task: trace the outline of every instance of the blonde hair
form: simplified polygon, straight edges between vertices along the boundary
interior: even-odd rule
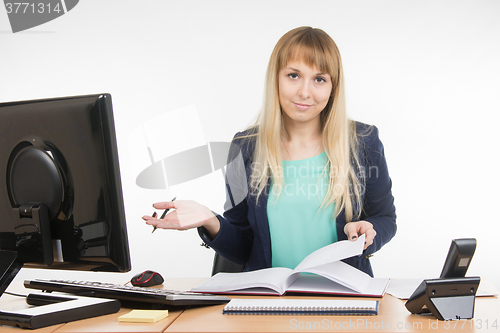
[[[290,31],[280,38],[271,55],[267,70],[264,103],[261,111],[254,126],[258,130],[248,136],[256,136],[256,144],[254,152],[250,185],[258,199],[267,185],[271,176],[275,184],[282,185],[284,180],[283,171],[281,165],[281,136],[285,130],[282,120],[278,89],[278,74],[289,62],[302,61],[309,66],[318,68],[321,72],[330,74],[332,81],[332,90],[330,98],[325,108],[321,113],[323,143],[327,158],[327,166],[329,170],[329,184],[327,192],[321,206],[323,208],[331,204],[335,204],[335,217],[344,209],[347,223],[359,217],[361,206],[361,190],[360,181],[356,175],[356,170],[360,170],[357,151],[358,142],[356,132],[356,124],[347,117],[345,102],[344,81],[343,72],[340,54],[336,45],[332,38],[322,30],[309,27],[300,27]]]

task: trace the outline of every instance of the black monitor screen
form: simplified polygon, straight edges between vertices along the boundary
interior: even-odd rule
[[[111,96],[107,94],[91,95],[5,103],[0,103],[0,250],[17,251],[18,260],[26,266],[102,271],[130,271],[130,261],[112,108]]]

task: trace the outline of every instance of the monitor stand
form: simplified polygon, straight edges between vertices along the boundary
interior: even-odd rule
[[[59,295],[52,295],[41,293],[34,293],[26,296],[26,302],[33,306],[26,309],[13,311],[9,310],[4,311],[0,309],[0,325],[4,325],[35,329],[49,326],[118,312],[120,309],[120,301],[100,298],[75,296],[63,294]],[[17,253],[14,251],[0,251],[0,297],[15,277],[22,266],[17,260]]]

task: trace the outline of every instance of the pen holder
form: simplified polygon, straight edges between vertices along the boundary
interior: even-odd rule
[[[405,304],[406,308],[413,314],[419,314],[432,313],[437,319],[442,320],[468,319],[473,318],[474,313],[475,295],[480,281],[480,277],[463,277],[461,278],[435,279],[424,280],[414,292]]]

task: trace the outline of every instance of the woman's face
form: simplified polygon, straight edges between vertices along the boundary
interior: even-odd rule
[[[329,100],[332,89],[332,80],[329,74],[323,73],[315,67],[311,67],[302,62],[290,62],[278,73],[279,99],[285,121],[290,121],[303,123],[320,120],[319,116],[321,112],[326,106]]]

